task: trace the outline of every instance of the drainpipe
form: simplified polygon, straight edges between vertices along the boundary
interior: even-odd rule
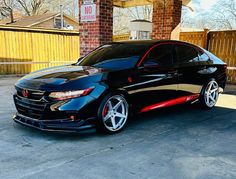
[[[14,20],[13,9],[10,9],[10,15],[11,23],[14,23]]]
[[[60,9],[61,23],[61,28],[62,30],[64,26],[63,13],[63,5],[60,5]]]

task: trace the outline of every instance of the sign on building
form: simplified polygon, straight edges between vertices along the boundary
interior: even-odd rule
[[[93,4],[95,2],[92,0],[83,0],[83,4]]]
[[[81,10],[80,8],[81,16],[81,22],[87,22],[96,21],[96,4],[84,4],[82,5],[81,6]]]

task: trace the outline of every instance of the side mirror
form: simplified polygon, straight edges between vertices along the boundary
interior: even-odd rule
[[[80,57],[77,61],[77,63],[81,61],[84,57],[83,55],[82,57]]]
[[[80,57],[77,61],[77,62],[72,64],[72,65],[76,65],[85,57]]]
[[[153,60],[149,59],[149,60],[143,63],[143,66],[146,68],[152,67],[156,67],[159,66],[159,65],[156,60]]]
[[[137,67],[137,70],[143,70],[144,68],[143,64],[142,66]]]

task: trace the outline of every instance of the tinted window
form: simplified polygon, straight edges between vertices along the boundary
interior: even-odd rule
[[[156,66],[154,65],[163,66],[168,66],[172,64],[173,62],[173,45],[161,45],[152,49],[145,59],[144,66]]]
[[[102,46],[89,54],[85,57],[78,64],[78,65],[85,66],[91,66],[110,69],[119,69],[130,68],[135,67],[136,64],[145,51],[149,48],[148,45],[138,44],[113,44],[109,45],[106,45]]]
[[[183,45],[175,45],[176,49],[176,54],[178,58],[178,63],[185,63],[198,62],[199,60],[198,51],[197,51],[193,48],[189,46]]]
[[[209,56],[205,53],[200,53],[202,54],[198,54],[200,55],[199,58],[200,61],[208,61],[209,60]]]

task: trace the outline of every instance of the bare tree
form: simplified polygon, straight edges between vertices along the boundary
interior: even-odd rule
[[[153,10],[151,5],[147,5],[143,6],[139,6],[128,8],[127,9],[129,13],[127,14],[133,18],[131,19],[143,19],[151,21],[152,19],[152,10]]]
[[[223,1],[220,1],[215,8],[215,14],[212,18],[212,20],[216,25],[218,29],[232,29],[236,28],[236,1],[234,0],[227,0]]]
[[[30,16],[44,13],[48,11],[48,10],[44,8],[45,3],[46,5],[46,0],[0,0],[0,11],[1,17],[8,17],[11,15],[12,15],[13,10],[16,9],[20,10],[23,14]]]
[[[24,11],[26,14],[26,15],[30,16],[40,14],[46,13],[49,10],[43,9],[44,3],[45,5],[45,0],[16,0],[16,1]]]
[[[123,34],[129,32],[129,30],[128,25],[130,20],[129,20],[130,18],[128,14],[130,14],[127,10],[127,9],[120,8],[114,7],[113,18],[113,33],[116,34]]]
[[[227,29],[235,29],[236,27],[236,0],[223,0],[225,1],[220,1],[216,4],[212,10],[204,13],[200,13],[193,17],[189,17],[189,15],[184,8],[182,11],[182,27],[201,29],[205,28],[218,30]]]
[[[60,5],[64,6],[63,7],[63,12],[73,17],[78,17],[78,0],[46,0],[44,8],[45,8],[52,12],[59,12],[60,10]]]
[[[8,16],[12,15],[13,7],[14,9],[14,4],[13,0],[1,0],[0,3],[0,13],[1,17],[10,17]]]
[[[152,10],[153,10],[151,5],[148,5],[144,6],[135,7],[127,8],[119,8],[115,7],[114,10],[113,22],[114,28],[113,33],[116,34],[121,34],[128,33],[129,31],[129,27],[130,21],[138,19],[142,19],[151,21],[152,19]],[[121,22],[123,23],[120,23]]]
[[[150,6],[144,6],[143,9],[143,13],[144,19],[151,21],[152,21],[152,16],[153,10],[152,6],[148,5]]]
[[[0,0],[0,19],[8,18],[12,21],[9,22],[12,23],[14,22],[14,17],[13,13],[15,9],[16,11],[17,7],[15,0]]]
[[[22,14],[29,16],[30,16],[47,13],[48,12],[60,12],[60,5],[64,6],[63,7],[63,12],[74,17],[78,17],[78,9],[76,0],[0,0],[0,18],[8,18],[13,15],[12,14],[13,10],[15,9],[19,10]]]

